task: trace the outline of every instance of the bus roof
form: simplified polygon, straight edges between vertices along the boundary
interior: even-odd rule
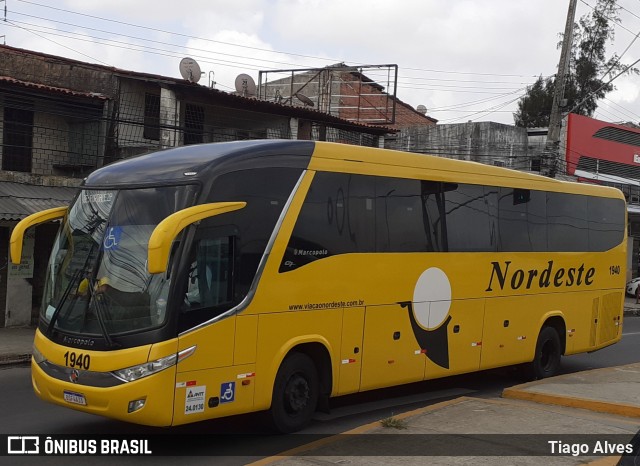
[[[224,166],[243,168],[265,166],[274,166],[274,157],[276,157],[280,166],[307,168],[315,144],[311,141],[271,140],[251,140],[182,146],[177,148],[163,150],[124,160],[103,167],[91,173],[85,180],[85,187],[111,187],[179,183],[195,179],[208,179],[213,172]]]
[[[622,192],[617,189],[609,187],[550,178],[535,174],[469,161],[451,159],[439,156],[392,150],[377,150],[367,147],[321,142],[317,142],[309,168],[322,171],[337,171],[395,177],[424,179],[438,181],[450,181],[491,186],[517,187],[529,189],[592,195],[625,199]]]
[[[108,165],[93,172],[85,180],[85,187],[101,187],[136,186],[179,183],[196,179],[210,180],[216,172],[247,168],[278,166],[394,177],[427,179],[437,181],[453,181],[474,184],[521,187],[530,189],[565,192],[623,198],[622,192],[613,188],[558,180],[520,171],[473,162],[422,154],[335,143],[294,140],[252,140],[193,145],[160,151],[121,161]]]

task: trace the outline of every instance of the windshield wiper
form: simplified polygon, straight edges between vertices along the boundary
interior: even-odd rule
[[[89,291],[91,298],[91,302],[93,302],[96,316],[98,321],[101,332],[105,340],[108,347],[111,348],[118,346],[112,339],[106,327],[104,311],[103,303],[98,294],[94,289],[96,282],[92,279],[89,283]]]
[[[77,270],[72,277],[64,291],[52,315],[48,326],[46,330],[46,334],[50,336],[62,308],[62,307],[69,295],[81,273],[81,270]]]

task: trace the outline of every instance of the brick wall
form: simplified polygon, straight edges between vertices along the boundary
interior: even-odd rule
[[[343,81],[340,87],[340,106],[348,108],[341,109],[339,116],[346,119],[356,119],[365,124],[379,124],[396,129],[419,126],[433,126],[437,122],[418,112],[409,105],[396,98],[387,94],[379,86],[363,83],[355,85],[349,82],[349,73],[344,73]],[[395,99],[395,123],[391,124],[384,120],[392,118],[394,101]]]
[[[115,69],[108,67],[93,67],[85,63],[66,59],[62,60],[58,57],[41,54],[6,46],[0,46],[0,53],[3,57],[0,61],[0,75],[9,76],[25,81],[35,82],[51,86],[71,89],[84,92],[96,92],[113,98],[117,93],[117,80],[114,74]]]
[[[69,156],[69,126],[65,119],[58,116],[36,112],[34,115],[34,121],[32,149],[32,173],[36,175],[54,175],[53,164],[70,163]]]

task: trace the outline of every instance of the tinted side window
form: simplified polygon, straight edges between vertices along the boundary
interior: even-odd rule
[[[280,268],[281,272],[290,271],[316,260],[339,254],[375,251],[374,202],[374,189],[375,177],[326,172],[317,172],[314,178],[298,217]]]
[[[444,221],[445,211],[444,193],[449,189],[456,189],[457,185],[449,183],[444,183],[429,181],[421,181],[421,189],[424,212],[423,210],[425,228],[429,228],[427,236],[428,251],[441,252],[446,251],[447,244],[444,230],[446,221]]]
[[[497,242],[494,219],[495,219],[496,189],[477,185],[466,185],[460,184],[456,189],[445,192],[446,227],[448,246],[448,250],[454,252],[495,251]]]
[[[381,177],[376,180],[376,250],[380,252],[420,252],[433,250],[428,238],[431,228],[422,195],[421,184],[419,180]]]
[[[626,206],[622,200],[618,199],[600,198],[590,197],[588,201],[589,250],[594,251],[605,251],[614,247],[620,243],[624,236],[624,222]]]
[[[525,189],[499,188],[498,203],[499,251],[517,251],[528,252],[545,251],[547,247],[546,195],[544,192]]]
[[[548,241],[548,251],[589,251],[588,238],[587,211],[587,196],[548,192],[547,199]]]

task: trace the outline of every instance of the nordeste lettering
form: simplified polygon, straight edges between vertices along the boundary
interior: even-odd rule
[[[491,273],[486,291],[494,291],[493,287],[497,285],[501,291],[508,287],[512,290],[538,288],[542,289],[552,287],[556,288],[578,286],[585,285],[589,286],[593,284],[596,271],[594,267],[586,268],[584,263],[573,267],[565,267],[555,268],[553,260],[549,260],[546,267],[542,269],[532,268],[527,270],[520,268],[512,267],[512,261],[506,261],[501,262],[495,261],[491,262],[492,266]]]

